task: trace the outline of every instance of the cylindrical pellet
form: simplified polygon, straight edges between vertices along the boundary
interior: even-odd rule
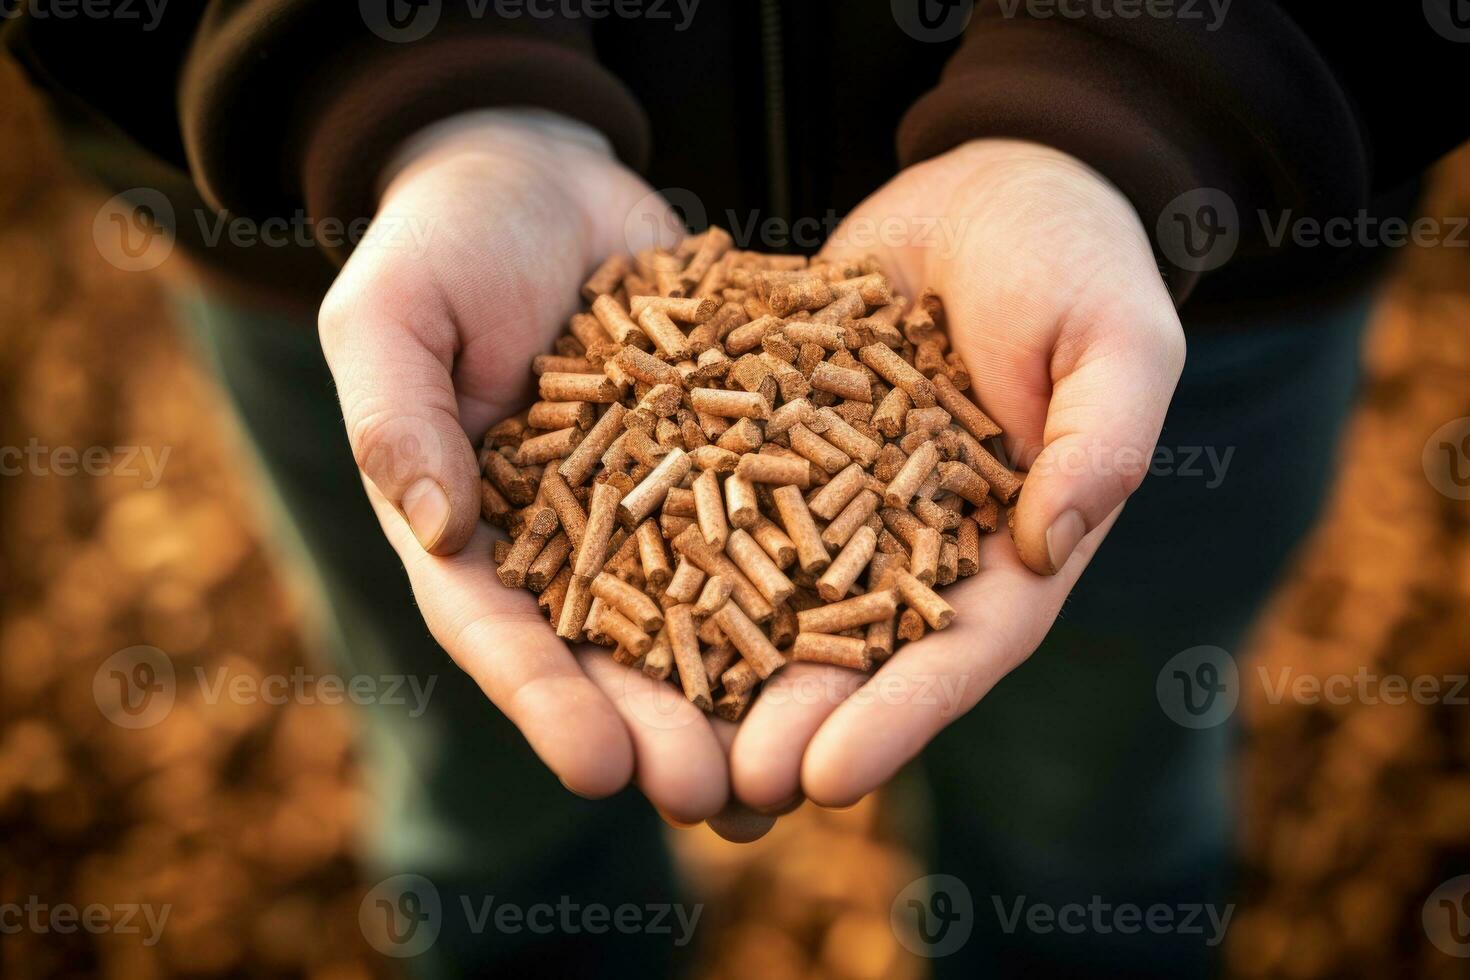
[[[914,494],[929,475],[933,472],[939,461],[938,451],[932,442],[924,442],[909,457],[899,471],[889,483],[885,492],[884,499],[885,506],[897,509],[906,509]]]
[[[622,499],[617,508],[617,516],[624,526],[632,528],[653,513],[662,502],[669,489],[681,482],[690,469],[691,464],[688,455],[682,449],[674,448],[647,477]]]
[[[681,360],[690,356],[687,338],[666,313],[654,308],[646,308],[638,319],[638,324],[663,356],[674,361]]]
[[[898,607],[894,591],[884,590],[868,593],[838,602],[797,612],[799,628],[802,632],[836,633],[894,616]]]
[[[647,585],[650,589],[656,592],[665,588],[672,576],[672,569],[664,543],[661,531],[656,521],[646,520],[638,526],[636,535],[640,562]]]
[[[670,603],[694,603],[707,574],[696,565],[686,558],[680,558],[666,589],[665,594]]]
[[[942,538],[939,532],[931,527],[926,526],[915,532],[910,558],[910,567],[913,575],[926,585],[933,585],[937,577]]]
[[[978,573],[980,565],[980,532],[978,524],[970,518],[965,518],[961,522],[957,531],[958,557],[957,573],[961,577],[967,577]]]
[[[634,320],[613,295],[603,294],[592,301],[590,309],[593,315],[618,344],[626,344],[633,342],[633,338],[642,338],[642,334]]]
[[[694,614],[700,617],[708,617],[712,615],[730,598],[732,590],[732,582],[724,576],[716,575],[707,579],[693,608]]]
[[[612,483],[601,483],[594,485],[587,522],[574,564],[574,575],[590,580],[601,572],[606,556],[606,549],[616,524],[618,505],[622,495],[620,490]]]
[[[794,486],[805,490],[811,485],[811,464],[804,458],[795,458],[764,452],[741,457],[735,471],[740,476],[754,483],[782,486]]]
[[[906,362],[890,348],[883,344],[873,344],[860,349],[859,356],[862,362],[891,385],[901,388],[908,394],[915,407],[929,407],[936,403],[934,385],[911,365]]]
[[[907,570],[897,569],[893,572],[893,584],[905,604],[919,613],[930,627],[936,630],[941,630],[949,626],[955,614],[954,610],[946,601]]]
[[[792,449],[829,474],[836,474],[853,462],[850,457],[821,436],[814,433],[804,424],[798,423],[789,428],[789,436]]]
[[[744,694],[752,690],[760,681],[762,677],[748,660],[741,659],[724,671],[721,677],[721,682],[727,693]]]
[[[905,390],[895,386],[879,403],[870,421],[875,428],[887,438],[897,438],[902,432],[907,414],[913,404]]]
[[[937,402],[966,430],[976,439],[983,440],[1002,434],[1001,428],[957,388],[946,374],[936,374],[932,382]]]
[[[714,316],[719,307],[719,302],[712,297],[688,297],[682,298],[655,296],[638,296],[630,299],[631,313],[634,318],[640,318],[646,310],[657,310],[672,320],[682,323],[693,325],[704,323]]]
[[[640,629],[617,609],[605,604],[597,618],[596,628],[601,635],[613,641],[635,656],[641,656],[647,653],[652,645],[652,637]]]
[[[878,535],[870,528],[865,526],[857,529],[827,570],[817,582],[817,591],[822,598],[833,603],[844,598],[874,555]]]
[[[558,469],[561,475],[571,487],[579,486],[592,476],[601,457],[621,433],[626,410],[619,404],[613,404],[570,455],[564,460]]]
[[[741,610],[736,602],[727,602],[714,615],[713,619],[729,639],[740,651],[744,659],[761,678],[765,679],[785,664],[785,659],[764,634]]]
[[[753,526],[747,530],[778,567],[784,570],[792,565],[796,560],[796,551],[795,544],[777,524],[763,516],[759,516]]]
[[[536,556],[528,568],[525,579],[525,586],[538,594],[561,572],[572,550],[572,544],[565,531],[559,531],[547,543]]]
[[[582,429],[574,425],[566,428],[532,437],[521,444],[517,451],[516,464],[521,467],[540,465],[568,457],[582,439],[584,434]]]
[[[787,534],[796,546],[798,561],[803,571],[809,574],[818,575],[830,564],[830,557],[799,489],[795,486],[780,486],[773,491],[773,497],[781,520]]]
[[[823,408],[817,413],[821,422],[825,424],[826,429],[822,434],[825,439],[865,467],[872,465],[882,447],[881,443],[865,435],[830,408]]]
[[[583,374],[548,372],[540,376],[538,384],[539,393],[542,400],[554,402],[577,401],[604,404],[616,403],[620,395],[620,387],[603,374]]]
[[[750,418],[758,421],[768,419],[770,412],[770,405],[762,395],[756,392],[722,390],[706,388],[695,388],[690,393],[690,403],[695,411],[725,418]]]
[[[569,581],[567,593],[563,602],[556,632],[558,637],[575,642],[580,642],[585,634],[585,624],[593,598],[590,589],[590,579],[574,574]]]
[[[979,505],[983,503],[990,490],[989,484],[977,473],[961,461],[940,462],[938,469],[940,487],[957,495],[972,504]]]
[[[810,499],[808,506],[813,515],[831,522],[863,488],[866,475],[861,465],[853,463],[838,473]]]
[[[716,548],[723,548],[730,534],[729,523],[725,514],[723,497],[717,474],[713,471],[707,469],[695,479],[693,489],[698,524],[707,543]]]
[[[664,614],[652,599],[626,582],[604,571],[594,578],[591,587],[593,595],[617,609],[641,630],[651,634],[661,628],[664,622]]]
[[[724,482],[725,503],[728,519],[732,527],[749,530],[760,517],[759,503],[754,486],[749,480],[737,474],[730,474]]]
[[[827,391],[846,399],[862,402],[872,402],[872,389],[867,375],[858,370],[840,367],[827,361],[822,361],[814,368],[810,380],[812,387],[820,391]]]
[[[575,401],[561,402],[538,401],[529,408],[527,419],[532,428],[544,430],[558,430],[571,426],[585,430],[591,428],[596,419],[596,412],[592,403]]]
[[[631,269],[631,259],[625,254],[617,253],[604,260],[582,287],[582,296],[589,304],[595,302],[600,295],[614,293],[625,276]]]
[[[876,512],[881,501],[876,493],[867,489],[862,489],[830,523],[822,533],[821,540],[828,549],[835,549],[843,547],[857,530]]]
[[[691,607],[686,604],[680,604],[668,609],[668,636],[673,652],[674,660],[686,698],[704,711],[712,711],[712,701],[699,643],[696,634]]]
[[[673,651],[668,638],[668,630],[664,629],[654,636],[652,645],[645,656],[642,669],[644,674],[656,680],[666,680],[673,671]]]
[[[627,376],[649,385],[668,384],[678,386],[682,385],[682,377],[676,367],[634,346],[624,346],[613,360]]]
[[[836,635],[807,632],[797,634],[792,650],[792,661],[821,663],[864,671],[870,670],[872,665],[867,653],[866,639]]]
[[[795,592],[795,586],[751,536],[745,530],[736,530],[730,536],[726,546],[726,552],[739,568],[774,606],[784,602]]]
[[[580,544],[586,527],[586,515],[566,481],[555,467],[547,467],[541,482],[541,493],[544,500],[555,512],[562,527],[566,532],[574,548]]]

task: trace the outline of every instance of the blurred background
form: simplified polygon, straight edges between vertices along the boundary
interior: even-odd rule
[[[362,937],[357,912],[366,888],[353,846],[365,802],[352,752],[353,718],[347,706],[180,701],[160,723],[128,731],[99,712],[93,681],[113,653],[145,642],[189,665],[261,677],[312,668],[298,595],[262,545],[244,453],[215,391],[176,332],[159,276],[125,272],[101,260],[91,230],[105,195],[69,174],[38,105],[9,63],[0,61],[0,347],[0,443],[54,464],[10,466],[0,488],[0,903],[168,903],[168,923],[151,944],[119,931],[21,931],[0,935],[0,976],[306,975],[327,980],[397,975]],[[1432,913],[1446,894],[1470,917],[1470,899],[1435,889],[1470,870],[1470,690],[1443,680],[1470,676],[1470,503],[1470,402],[1470,247],[1404,248],[1367,341],[1368,380],[1344,446],[1334,499],[1241,663],[1250,671],[1441,678],[1440,696],[1394,705],[1376,697],[1313,704],[1248,683],[1240,709],[1243,881],[1224,946],[1231,977],[1467,976],[1470,935],[1436,933]],[[888,922],[892,896],[921,873],[900,842],[903,807],[880,795],[845,813],[803,808],[757,845],[729,845],[701,829],[669,831],[705,912],[696,960],[707,977],[922,978],[926,962],[903,949]],[[1434,216],[1470,215],[1470,148],[1436,170],[1425,211]],[[93,447],[93,476],[79,468]]]

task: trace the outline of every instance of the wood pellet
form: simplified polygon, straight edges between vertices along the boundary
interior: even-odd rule
[[[611,256],[581,289],[588,309],[574,315],[552,353],[534,358],[537,399],[526,412],[492,426],[481,448],[483,518],[512,537],[495,545],[499,578],[507,586],[532,590],[559,637],[612,647],[614,659],[676,686],[701,710],[738,721],[771,675],[793,660],[871,672],[904,644],[951,625],[957,613],[940,593],[943,586],[981,571],[981,535],[995,532],[1024,484],[994,453],[1001,429],[968,393],[973,378],[949,347],[942,300],[930,290],[912,301],[898,295],[874,259],[839,264],[736,250],[728,233],[714,227],[671,251]]]

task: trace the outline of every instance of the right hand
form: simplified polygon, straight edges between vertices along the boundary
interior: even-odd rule
[[[430,127],[408,142],[385,175],[378,215],[325,298],[319,317],[321,342],[340,395],[349,440],[385,534],[403,561],[420,609],[435,638],[527,738],[532,748],[570,790],[585,797],[606,797],[634,780],[657,809],[675,821],[696,822],[718,815],[727,804],[729,731],[717,729],[692,705],[593,646],[574,651],[557,638],[530,594],[501,585],[491,558],[493,531],[480,520],[480,482],[475,443],[488,426],[522,407],[531,395],[530,361],[561,332],[588,271],[608,255],[651,244],[677,226],[664,200],[614,159],[604,138],[589,127],[540,111],[497,110],[469,113]]]

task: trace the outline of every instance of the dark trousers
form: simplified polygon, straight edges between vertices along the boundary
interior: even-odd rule
[[[940,976],[1017,976],[1058,969],[1071,975],[1204,976],[1216,963],[1219,918],[1227,912],[1232,823],[1230,723],[1192,729],[1170,720],[1155,685],[1163,665],[1181,651],[1206,644],[1238,655],[1246,629],[1317,514],[1329,484],[1337,441],[1355,393],[1365,302],[1191,335],[1188,365],[1162,435],[1154,472],[1129,505],[1040,650],[977,707],[943,733],[905,775],[906,801],[927,800],[916,842],[936,877],[931,894],[911,907],[932,943],[918,943]],[[369,851],[378,875],[413,873],[433,881],[442,909],[440,938],[413,964],[429,974],[668,975],[681,960],[675,933],[505,930],[478,920],[484,899],[605,906],[681,902],[656,816],[633,790],[597,803],[570,795],[535,759],[521,737],[433,642],[361,490],[312,323],[197,296],[185,304],[268,475],[285,542],[318,579],[334,635],[328,643],[343,673],[437,678],[427,709],[415,717],[411,705],[374,704],[363,707],[364,759],[374,800]],[[964,915],[969,937],[952,950],[945,921]],[[896,917],[914,900],[898,895]]]

